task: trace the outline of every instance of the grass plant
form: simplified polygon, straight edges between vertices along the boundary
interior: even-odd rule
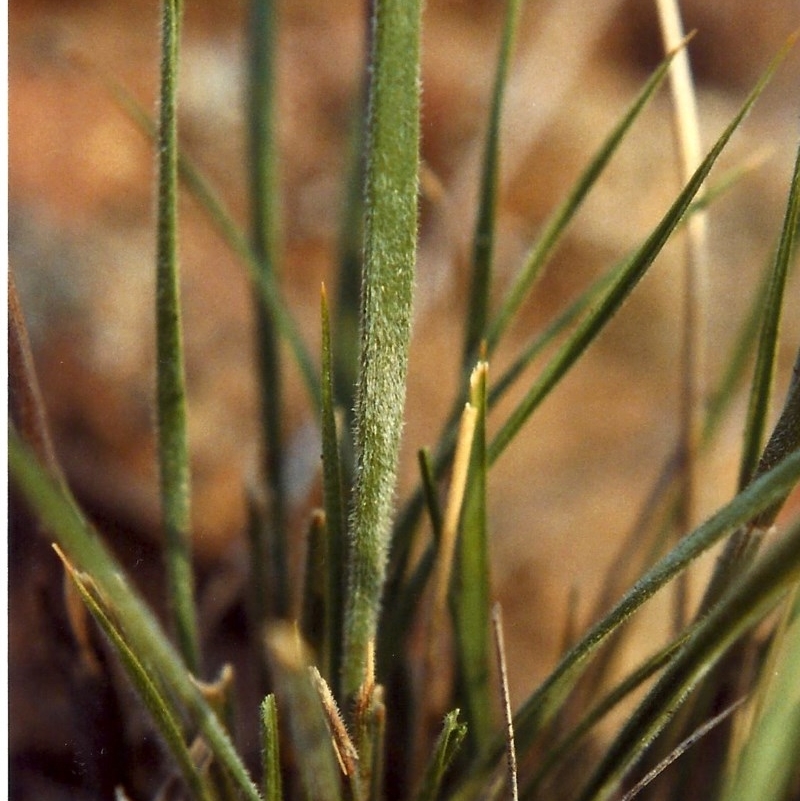
[[[688,44],[672,46],[534,241],[497,309],[493,259],[500,156],[500,118],[522,3],[508,0],[489,115],[461,355],[452,366],[461,380],[451,413],[431,451],[419,454],[420,487],[397,509],[397,479],[411,333],[419,193],[421,8],[418,0],[370,0],[362,156],[354,160],[363,188],[360,204],[345,211],[340,280],[333,314],[323,287],[319,370],[280,288],[280,227],[275,130],[275,7],[267,0],[251,0],[248,114],[251,221],[246,231],[238,227],[207,180],[178,148],[176,80],[180,55],[181,2],[163,0],[160,117],[156,124],[111,80],[109,85],[134,120],[158,141],[157,404],[167,587],[174,643],[72,497],[49,444],[21,312],[12,307],[10,477],[57,550],[67,576],[112,649],[182,777],[184,797],[213,801],[305,798],[322,801],[400,799],[468,801],[506,797],[592,800],[617,798],[655,763],[654,775],[672,760],[708,775],[718,801],[758,798],[789,801],[800,784],[795,758],[800,746],[796,675],[800,674],[800,519],[783,520],[768,548],[759,548],[800,477],[800,356],[779,420],[768,437],[778,338],[800,215],[800,149],[772,266],[709,408],[698,408],[694,399],[697,364],[689,358],[684,385],[697,432],[685,431],[637,527],[636,537],[647,543],[691,506],[686,459],[705,446],[745,374],[754,329],[759,330],[738,489],[708,520],[681,528],[677,544],[655,558],[646,557],[637,579],[622,593],[610,578],[597,622],[571,644],[554,670],[512,715],[508,702],[500,609],[493,606],[488,501],[490,469],[625,303],[676,231],[709,209],[713,193],[699,194],[718,158],[794,42],[788,42],[706,154],[685,170],[684,186],[639,248],[600,277],[513,357],[509,368],[494,379],[489,364],[588,194]],[[253,596],[259,598],[254,653],[269,684],[258,707],[239,711],[258,720],[261,733],[260,777],[240,752],[227,713],[234,691],[224,677],[207,687],[194,597],[189,524],[189,470],[179,283],[177,198],[180,185],[197,197],[250,276],[257,312],[266,510],[253,515]],[[293,576],[287,554],[283,352],[302,374],[322,435],[323,509],[310,511],[305,575]],[[690,616],[616,685],[604,682],[604,660],[621,645],[625,623],[712,546],[721,543],[722,555],[695,616]],[[633,710],[609,740],[586,747],[599,720],[638,691]],[[718,690],[746,656],[754,668],[720,717]],[[725,760],[692,762],[700,740],[718,736]],[[513,387],[521,398],[497,420],[500,399]],[[301,620],[293,620],[292,586],[303,583]],[[599,691],[588,708],[575,700],[591,680]],[[360,321],[359,354],[348,354],[354,319]],[[687,324],[688,349],[700,347],[701,327]],[[414,647],[412,630],[427,631],[426,648]],[[643,782],[630,791],[645,797],[656,785]],[[356,267],[360,273],[360,295],[351,291]],[[355,391],[338,375],[356,376]]]

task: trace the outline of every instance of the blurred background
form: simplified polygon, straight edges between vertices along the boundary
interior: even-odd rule
[[[73,488],[157,606],[161,601],[154,435],[154,151],[107,88],[110,79],[125,87],[149,112],[156,109],[159,10],[154,0],[11,0],[9,11],[9,249],[59,457]],[[555,664],[562,641],[567,600],[575,589],[582,625],[613,555],[676,439],[678,408],[682,242],[668,248],[618,317],[497,464],[490,489],[494,583],[505,612],[513,701],[518,704]],[[654,4],[638,0],[531,2],[523,20],[503,117],[503,167],[495,266],[498,301],[547,215],[558,203],[663,54]],[[434,443],[455,391],[467,286],[467,265],[480,155],[504,5],[486,0],[427,0],[424,19],[423,146],[427,190],[422,202],[418,285],[400,494],[414,483],[416,450]],[[200,205],[186,195],[181,202],[181,250],[196,551],[201,603],[210,642],[236,607],[246,575],[244,487],[256,480],[258,459],[251,302],[245,270],[209,225]],[[363,55],[364,3],[285,0],[280,5],[278,101],[284,289],[313,353],[318,346],[319,282],[335,283],[337,246]],[[81,703],[59,592],[59,567],[45,542],[20,541],[20,524],[11,549],[11,742],[15,798],[100,798],[115,782],[155,760],[158,748],[141,732],[114,729],[103,693]],[[711,388],[778,237],[798,133],[800,53],[796,47],[720,161],[714,177],[739,164],[754,168],[710,208],[711,302],[706,328]],[[679,187],[667,92],[662,92],[638,122],[584,207],[490,370],[498,374],[519,347],[590,280],[636,245],[664,213]],[[246,10],[241,2],[194,1],[186,4],[180,87],[180,133],[185,152],[202,168],[243,226],[247,220],[244,108]],[[698,29],[689,51],[698,85],[704,147],[709,148],[800,18],[798,0],[731,0],[726,3],[683,2],[686,29]],[[285,391],[294,525],[299,543],[311,507],[318,502],[319,440],[299,378],[291,370]],[[742,397],[703,463],[698,514],[713,511],[734,489],[744,404]],[[800,333],[798,283],[790,283],[776,399],[782,399]],[[116,738],[143,749],[138,768],[89,758]],[[114,704],[131,704],[108,689]]]

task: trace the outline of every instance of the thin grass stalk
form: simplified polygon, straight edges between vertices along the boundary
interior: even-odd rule
[[[420,5],[418,0],[375,0],[372,10],[372,45],[365,202],[366,211],[360,369],[356,406],[356,475],[350,531],[349,568],[343,665],[343,697],[353,699],[366,676],[368,650],[375,639],[386,568],[405,393],[416,242],[419,147],[419,79]]]
[[[156,294],[158,448],[162,513],[165,541],[165,558],[170,608],[181,652],[190,670],[197,673],[201,664],[194,596],[194,584],[191,560],[190,479],[185,397],[185,386],[177,246],[177,118],[176,105],[179,45],[182,4],[180,0],[164,0],[162,4],[162,34],[161,81],[158,144],[158,201]]]
[[[335,380],[333,364],[334,358],[326,291],[323,285],[321,300],[322,342],[322,449],[323,491],[326,522],[325,562],[326,569],[325,625],[324,677],[337,688],[340,675],[343,634],[343,612],[346,540],[347,535],[344,508],[341,450],[335,415]]]
[[[204,801],[212,801],[208,786],[191,756],[180,721],[173,713],[169,705],[143,664],[126,642],[125,637],[113,620],[114,608],[106,610],[107,604],[89,576],[78,571],[58,546],[54,546],[67,574],[80,597],[111,644],[125,672],[154,721],[160,734],[176,761],[186,784],[195,797]]]
[[[511,801],[519,801],[518,778],[518,772],[515,741],[513,719],[508,682],[508,675],[501,607],[499,603],[494,603],[492,610],[492,620],[500,684],[500,694],[506,732],[506,741],[508,776],[511,793]]]
[[[539,798],[542,783],[549,777],[556,767],[575,753],[579,744],[599,722],[626,698],[668,665],[684,642],[690,632],[686,631],[655,654],[649,657],[602,697],[567,734],[564,738],[548,749],[537,765],[536,771],[526,784],[520,795],[523,800]]]
[[[504,26],[491,100],[487,136],[483,157],[479,202],[472,252],[472,281],[467,314],[462,370],[471,370],[486,330],[491,289],[491,279],[500,159],[499,141],[502,106],[519,20],[521,0],[507,0]]]
[[[740,708],[746,699],[740,698],[698,728],[687,737],[628,791],[624,795],[620,801],[632,801],[637,796],[673,763],[681,757],[712,731],[718,727]]]
[[[465,408],[462,415],[447,502],[444,515],[437,559],[437,567],[433,583],[433,602],[429,646],[435,646],[438,642],[438,636],[441,631],[446,604],[451,585],[457,541],[468,477],[474,436],[478,420],[478,408],[470,402]]]
[[[13,271],[8,270],[8,413],[23,438],[54,477],[61,477],[61,470],[56,458],[47,420],[46,412],[35,370],[26,323],[16,287]]]
[[[14,429],[9,430],[9,473],[18,488],[44,525],[77,569],[88,575],[116,612],[131,648],[147,667],[148,672],[166,692],[165,696],[179,718],[181,706],[187,709],[219,762],[234,779],[242,796],[250,801],[260,801],[260,797],[227,733],[186,668],[184,661],[164,634],[152,613],[124,578],[124,571],[103,545],[97,533],[89,526],[71,495],[50,476],[21,441]]]
[[[688,455],[692,456],[693,444],[696,437],[704,392],[703,382],[705,370],[704,327],[708,304],[708,218],[701,207],[687,222],[687,242],[684,283],[684,335],[682,375],[685,404],[683,435]],[[701,135],[695,87],[691,69],[688,48],[683,48],[675,57],[670,68],[669,79],[673,111],[673,122],[681,183],[687,182],[702,161]],[[678,0],[656,0],[664,49],[671,53],[685,37]],[[702,203],[704,192],[701,188],[697,202]]]
[[[277,283],[279,253],[278,230],[278,186],[274,115],[275,62],[277,17],[275,3],[270,0],[251,0],[247,27],[249,51],[248,90],[248,132],[251,217],[250,238],[259,276],[268,276],[271,283]],[[256,317],[256,342],[262,435],[262,464],[269,497],[269,518],[266,522],[275,586],[271,594],[273,612],[281,617],[288,614],[290,601],[286,536],[286,496],[282,417],[282,375],[278,326],[270,306],[264,303],[260,293],[256,292],[254,297]]]
[[[788,496],[788,492],[776,498],[774,502],[746,526],[737,531],[728,543],[720,556],[706,591],[698,614],[702,614],[714,604],[724,589],[747,562],[753,558],[764,532],[772,525],[778,512]],[[755,475],[756,479],[780,462],[800,450],[800,349],[795,363],[786,403],[759,463]]]
[[[786,212],[765,301],[754,375],[752,380],[739,481],[740,488],[746,485],[757,470],[767,423],[772,388],[774,379],[780,327],[782,318],[784,293],[794,250],[800,218],[800,147],[798,147],[794,166]]]
[[[603,758],[578,797],[578,801],[604,801],[615,792],[622,778],[652,741],[663,729],[691,691],[741,635],[749,630],[780,602],[791,586],[800,580],[800,521],[796,521],[780,540],[730,591],[700,623],[675,660],[626,724]]]
[[[178,157],[178,174],[181,182],[195,198],[207,215],[211,223],[232,251],[241,261],[261,303],[268,308],[276,326],[287,343],[304,381],[309,398],[316,410],[320,404],[320,391],[317,369],[288,306],[274,277],[262,271],[251,242],[236,221],[207,177],[187,155],[179,150]],[[99,67],[93,65],[96,72],[100,73],[104,85],[121,109],[146,136],[157,140],[157,126],[142,106],[129,91],[111,76],[106,75]]]
[[[567,226],[577,212],[589,191],[594,185],[635,120],[666,77],[669,66],[675,53],[671,53],[653,73],[619,122],[604,141],[564,201],[551,215],[537,241],[526,257],[524,264],[495,317],[489,325],[486,335],[487,355],[491,355],[516,314],[555,248],[560,241]]]
[[[599,332],[621,306],[657,256],[686,212],[689,206],[721,152],[768,82],[794,42],[791,38],[770,65],[731,122],[723,132],[663,218],[639,250],[627,263],[598,305],[590,311],[564,345],[543,370],[539,377],[503,425],[489,446],[489,463],[493,463],[511,442],[532,413],[584,351],[594,340]]]
[[[708,255],[707,214],[701,210],[688,220],[683,276],[680,417],[680,469],[682,489],[676,522],[679,533],[690,530],[695,516],[696,466],[705,393],[705,347],[708,301]],[[669,79],[672,98],[673,122],[678,155],[680,183],[686,183],[702,161],[701,138],[696,96],[687,47],[676,55],[671,65]],[[684,34],[678,0],[656,0],[664,49],[669,53],[683,39]],[[688,577],[682,577],[676,584],[673,600],[673,632],[679,631],[686,619],[688,602]]]
[[[584,636],[565,656],[536,692],[525,702],[514,718],[518,751],[523,754],[530,747],[536,736],[554,717],[561,708],[566,697],[588,666],[602,644],[658,591],[683,570],[696,558],[718,542],[735,527],[753,519],[796,485],[800,478],[800,453],[795,452],[752,484],[684,539],[635,583],[610,612],[587,632]],[[474,768],[454,797],[462,800],[474,797],[482,779],[502,755],[505,743],[498,739],[494,743],[486,759]]]

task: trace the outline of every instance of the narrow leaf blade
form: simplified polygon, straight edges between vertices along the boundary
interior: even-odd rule
[[[763,90],[794,40],[790,40],[752,91],[739,111],[718,139],[668,211],[639,250],[628,262],[595,309],[589,312],[575,331],[548,364],[502,427],[489,447],[489,460],[492,464],[511,442],[533,412],[582,354],[618,310],[651,265],[686,212],[691,202],[722,151]]]

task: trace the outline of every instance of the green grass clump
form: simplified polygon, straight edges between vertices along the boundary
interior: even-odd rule
[[[702,448],[744,372],[753,331],[758,331],[738,490],[728,503],[659,556],[583,636],[576,636],[555,669],[504,725],[499,716],[491,624],[501,645],[500,612],[493,614],[486,481],[491,468],[622,306],[677,229],[710,202],[699,194],[717,159],[788,50],[780,53],[639,248],[604,274],[515,356],[506,372],[493,380],[490,362],[580,206],[645,106],[666,78],[683,42],[652,74],[535,242],[497,310],[491,305],[502,104],[521,5],[509,0],[501,42],[483,163],[462,354],[450,365],[461,379],[453,410],[432,451],[420,453],[420,485],[399,510],[395,500],[411,332],[419,186],[421,8],[415,0],[375,0],[370,5],[368,89],[363,119],[364,153],[353,172],[362,180],[359,221],[348,208],[335,315],[322,291],[320,373],[280,292],[280,245],[274,133],[275,9],[267,0],[252,0],[249,22],[251,52],[248,101],[252,214],[249,232],[240,231],[207,181],[179,152],[176,109],[181,3],[163,0],[160,120],[155,125],[117,88],[118,99],[158,141],[157,400],[166,571],[175,645],[71,497],[49,449],[19,312],[12,314],[12,400],[20,398],[8,440],[11,478],[55,543],[72,585],[103,633],[169,750],[192,799],[403,799],[469,801],[498,797],[612,799],[651,768],[653,777],[673,760],[702,775],[713,799],[789,799],[800,783],[795,757],[800,749],[800,708],[790,676],[800,675],[797,586],[800,581],[800,519],[789,520],[763,554],[759,545],[800,477],[800,357],[778,422],[767,436],[780,321],[800,216],[800,150],[791,182],[776,255],[744,329],[746,333],[703,421]],[[257,659],[268,684],[259,707],[239,711],[260,720],[261,781],[255,782],[231,731],[229,682],[205,685],[190,566],[189,475],[179,291],[177,198],[180,180],[196,196],[250,273],[257,310],[267,515],[253,514],[253,551],[255,579],[274,575],[274,586],[255,586]],[[305,575],[292,576],[287,556],[281,342],[302,374],[323,434],[323,509],[310,511]],[[722,555],[698,611],[613,688],[605,680],[605,665],[624,639],[624,623],[704,552],[724,541]],[[643,541],[675,520],[689,452],[679,444],[654,495],[665,510],[636,532]],[[633,710],[608,743],[587,745],[596,723],[639,690]],[[361,326],[354,396],[335,374],[348,360],[350,333],[336,330],[356,318]],[[521,397],[489,433],[488,420],[510,388],[522,388]],[[292,584],[303,583],[301,620],[290,620]],[[360,296],[352,293],[355,236],[360,236]],[[704,739],[716,737],[717,760],[701,759]],[[428,627],[425,648],[412,646],[413,627]],[[551,354],[526,386],[524,377],[545,349]],[[682,798],[679,780],[659,797]],[[430,523],[430,540],[417,539],[424,519]],[[745,683],[735,680],[744,661],[751,667]],[[443,690],[433,675],[452,672]],[[590,687],[592,704],[575,703]]]

